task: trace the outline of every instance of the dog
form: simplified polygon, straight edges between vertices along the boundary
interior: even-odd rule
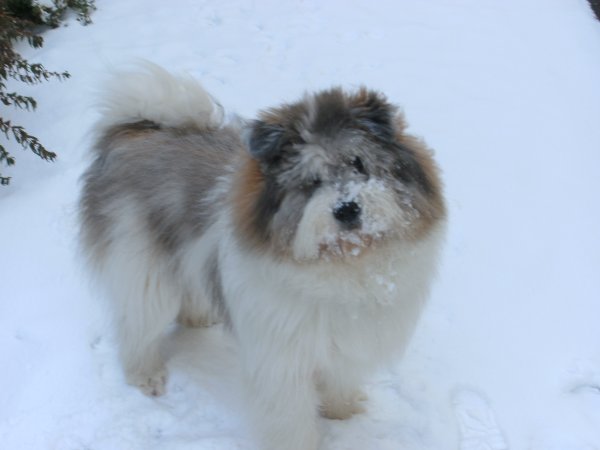
[[[174,321],[191,326],[207,326],[221,321],[231,331],[239,348],[248,415],[262,450],[316,450],[319,445],[318,416],[342,420],[364,410],[363,384],[374,371],[400,357],[415,327],[435,273],[446,224],[446,210],[438,168],[423,141],[407,133],[404,117],[382,94],[362,87],[350,92],[338,87],[306,95],[300,100],[263,111],[255,121],[226,120],[221,106],[193,78],[173,75],[150,62],[130,72],[119,74],[105,91],[91,165],[84,174],[81,201],[81,245],[96,279],[106,288],[116,324],[120,355],[127,381],[152,397],[165,393],[167,372],[159,350],[161,339]]]

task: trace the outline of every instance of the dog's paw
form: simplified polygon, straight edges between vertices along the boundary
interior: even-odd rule
[[[153,397],[162,396],[166,391],[167,372],[166,368],[162,368],[150,375],[146,374],[140,374],[129,377],[129,383],[139,388],[145,395]]]
[[[322,406],[321,404],[320,412],[323,417],[334,420],[344,420],[348,419],[354,415],[364,413],[366,409],[363,403],[368,399],[367,395],[361,391],[358,391],[349,398],[339,399],[334,400],[330,399],[324,400]]]

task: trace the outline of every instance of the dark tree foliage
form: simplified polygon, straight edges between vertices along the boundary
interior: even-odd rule
[[[600,20],[600,0],[589,0],[589,2],[594,13],[597,19]]]
[[[33,48],[43,47],[43,38],[40,34],[48,29],[58,27],[69,9],[74,11],[82,24],[91,24],[90,14],[95,9],[94,0],[53,0],[52,6],[42,5],[33,0],[0,0],[0,102],[6,107],[12,107],[32,111],[38,106],[36,100],[32,97],[6,91],[6,82],[10,79],[27,84],[33,85],[54,79],[62,81],[70,77],[69,73],[65,71],[61,72],[49,71],[42,64],[29,62],[14,49],[14,43],[24,41]],[[0,131],[9,142],[13,141],[21,147],[30,150],[44,160],[53,161],[57,155],[48,149],[34,136],[29,134],[23,126],[14,124],[0,116]],[[0,143],[0,167],[15,165],[15,159],[6,147]],[[4,177],[0,172],[0,185],[7,185],[10,181],[10,177]]]

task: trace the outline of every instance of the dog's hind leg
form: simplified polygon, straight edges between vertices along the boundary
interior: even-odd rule
[[[180,324],[192,327],[207,327],[226,320],[227,314],[222,288],[218,255],[214,243],[220,240],[218,228],[213,226],[205,234],[202,238],[187,246],[187,251],[182,259],[183,277],[188,288],[182,298],[181,307],[177,319]]]
[[[164,394],[167,376],[167,371],[160,353],[160,344],[166,330],[176,317],[178,308],[177,303],[171,298],[162,298],[161,293],[153,292],[137,299],[129,299],[128,302],[139,302],[144,303],[140,307],[129,305],[130,311],[120,317],[120,335],[121,343],[120,354],[128,382],[133,385],[138,386],[146,395],[157,396]]]
[[[136,264],[132,264],[132,260],[121,254],[120,257],[112,258],[109,279],[113,308],[116,317],[120,356],[127,380],[131,384],[139,387],[145,395],[157,396],[162,395],[165,391],[167,373],[160,351],[161,340],[169,326],[175,320],[181,304],[181,294],[173,286],[170,273],[163,267],[156,263],[146,254],[136,254]]]

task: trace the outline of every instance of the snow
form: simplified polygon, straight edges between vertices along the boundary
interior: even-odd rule
[[[197,78],[229,110],[251,117],[260,109],[298,98],[304,91],[339,85],[351,87],[363,84],[382,91],[406,112],[411,131],[426,138],[443,169],[450,212],[449,233],[443,263],[433,295],[405,358],[368,384],[368,412],[347,421],[323,421],[323,449],[600,450],[600,176],[600,126],[600,28],[584,0],[491,0],[278,2],[277,1],[100,1],[91,26],[83,27],[72,18],[65,27],[47,32],[43,49],[20,48],[24,56],[53,70],[68,70],[73,78],[34,87],[8,86],[39,100],[36,113],[2,109],[2,116],[24,125],[60,157],[51,165],[16,149],[17,166],[1,172],[13,177],[11,186],[0,189],[0,348],[3,367],[0,380],[5,387],[0,402],[0,447],[13,450],[253,449],[239,410],[235,376],[235,353],[220,329],[177,331],[170,339],[168,395],[151,400],[125,384],[117,362],[111,328],[101,297],[87,281],[76,246],[78,178],[86,164],[97,91],[108,72],[141,57]]]

